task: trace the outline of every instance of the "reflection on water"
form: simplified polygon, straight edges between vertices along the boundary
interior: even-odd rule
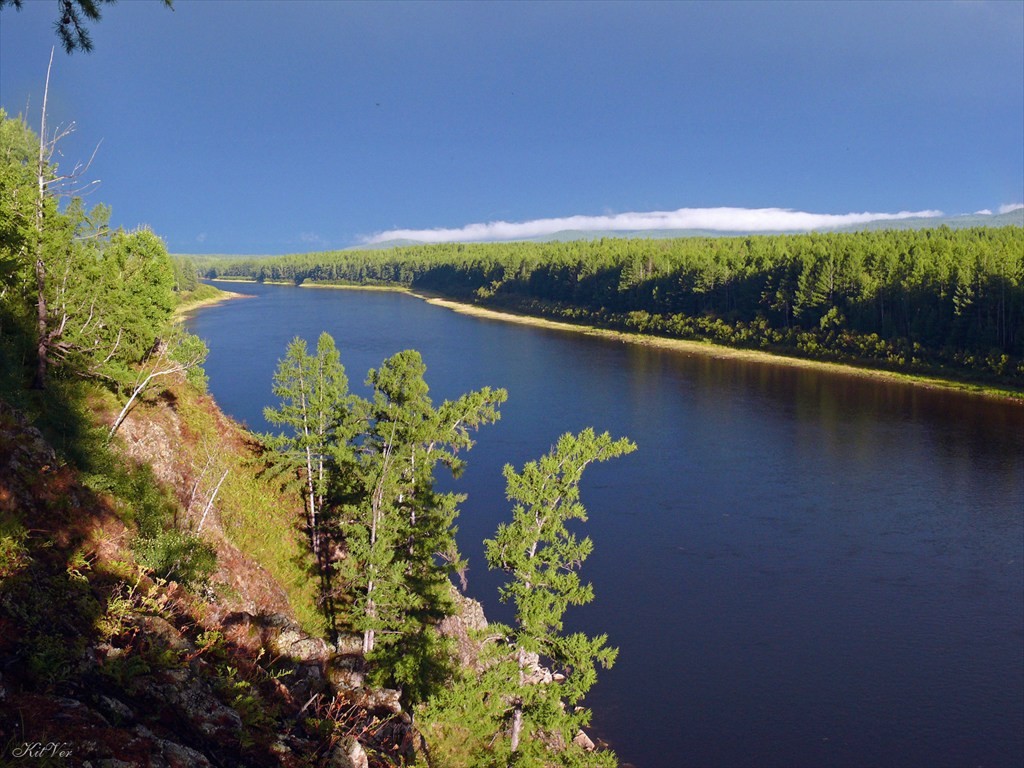
[[[460,542],[471,563],[470,589],[496,621],[509,618],[497,600],[498,576],[484,571],[482,542],[509,513],[500,467],[540,456],[562,432],[590,425],[637,441],[638,453],[594,468],[582,487],[595,549],[583,575],[595,583],[596,602],[569,613],[568,628],[607,633],[621,651],[617,666],[603,675],[590,697],[597,733],[612,742],[622,759],[646,768],[686,766],[1018,766],[1024,762],[1024,408],[977,397],[784,366],[708,357],[465,317],[403,295],[243,286],[260,297],[203,310],[190,323],[210,343],[210,387],[225,410],[260,429],[276,360],[294,335],[314,340],[323,328],[335,335],[352,382],[400,348],[422,351],[435,400],[489,384],[509,388],[501,422],[481,432],[463,477],[445,484],[470,494],[460,519]]]

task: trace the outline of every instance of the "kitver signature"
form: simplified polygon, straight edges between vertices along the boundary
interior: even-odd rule
[[[68,758],[72,756],[72,744],[65,742],[25,742],[13,749],[12,754],[13,758],[42,758],[46,757],[55,758]]]

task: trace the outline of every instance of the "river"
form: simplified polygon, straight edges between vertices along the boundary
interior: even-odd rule
[[[607,635],[621,653],[614,668],[601,674],[586,703],[594,710],[594,732],[637,768],[731,768],[781,766],[1018,767],[1024,763],[1024,407],[970,395],[776,364],[718,358],[461,315],[401,293],[230,284],[251,297],[205,308],[189,316],[188,327],[208,342],[210,388],[223,410],[256,430],[267,430],[261,409],[272,402],[271,376],[289,341],[298,334],[313,344],[322,329],[334,335],[353,388],[362,392],[366,371],[397,351],[413,347],[422,353],[435,403],[489,384],[509,390],[500,423],[481,430],[463,476],[442,486],[470,494],[459,519],[459,544],[470,562],[469,594],[482,601],[490,618],[508,621],[508,609],[496,599],[500,578],[485,568],[482,543],[509,514],[500,468],[542,456],[562,433],[588,426],[636,441],[636,453],[589,469],[581,488],[595,550],[581,574],[594,583],[595,602],[569,612],[567,627]]]

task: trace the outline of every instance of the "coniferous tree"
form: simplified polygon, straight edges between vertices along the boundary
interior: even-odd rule
[[[396,354],[368,375],[367,383],[374,391],[364,434],[358,439],[355,468],[360,491],[343,510],[343,533],[347,555],[339,564],[345,582],[355,593],[348,614],[349,625],[363,633],[363,653],[374,656],[393,681],[403,685],[408,696],[421,699],[445,673],[444,656],[434,625],[452,610],[449,576],[465,567],[455,542],[455,522],[463,495],[436,492],[434,472],[439,462],[457,476],[464,465],[458,453],[473,446],[470,431],[499,419],[498,407],[507,397],[505,390],[484,388],[434,407],[424,377],[426,368],[418,352],[409,350]]]
[[[579,632],[563,634],[563,615],[569,606],[586,604],[593,599],[592,585],[581,582],[577,572],[593,548],[589,537],[579,538],[566,526],[573,520],[585,521],[587,516],[579,494],[579,483],[586,466],[632,452],[636,446],[627,439],[614,440],[606,433],[597,435],[589,428],[576,435],[564,434],[553,449],[538,461],[528,462],[518,474],[511,465],[504,467],[508,497],[514,504],[512,522],[500,525],[494,539],[485,541],[488,566],[508,573],[511,579],[501,590],[501,599],[516,605],[515,627],[509,628],[492,627],[492,633],[504,632],[510,651],[489,667],[486,675],[496,711],[507,724],[509,763],[518,766],[547,766],[555,762],[566,765],[614,765],[614,756],[596,754],[585,756],[572,742],[580,727],[588,722],[589,712],[577,706],[596,680],[596,666],[611,667],[618,650],[606,646],[607,636],[589,637]],[[538,664],[546,664],[555,675],[548,681]]]
[[[288,346],[285,358],[280,361],[274,376],[273,393],[281,400],[279,408],[266,408],[263,415],[271,424],[288,427],[289,433],[267,439],[270,445],[286,457],[298,472],[306,505],[307,531],[312,551],[324,577],[327,565],[322,558],[323,538],[321,524],[328,502],[332,480],[349,461],[351,440],[358,420],[358,399],[348,393],[348,381],[333,339],[328,333],[321,333],[315,355],[310,354],[305,340],[296,337]]]

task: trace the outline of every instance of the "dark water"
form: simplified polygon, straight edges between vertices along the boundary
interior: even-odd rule
[[[583,572],[595,584],[596,602],[569,612],[569,627],[608,633],[621,656],[588,696],[596,733],[610,742],[621,758],[643,768],[775,766],[995,767],[1024,765],[1024,408],[968,396],[784,367],[701,357],[463,316],[400,294],[245,285],[235,289],[257,297],[203,309],[189,323],[210,345],[210,387],[225,411],[261,431],[274,367],[294,335],[314,342],[321,329],[334,334],[354,386],[386,357],[406,347],[421,350],[435,402],[488,384],[510,392],[501,422],[480,432],[463,478],[447,485],[470,494],[460,519],[460,542],[470,561],[470,593],[483,601],[491,619],[509,618],[496,596],[499,579],[485,570],[482,543],[509,514],[500,467],[538,457],[564,432],[590,426],[634,439],[638,452],[589,470],[582,487],[595,549]]]

